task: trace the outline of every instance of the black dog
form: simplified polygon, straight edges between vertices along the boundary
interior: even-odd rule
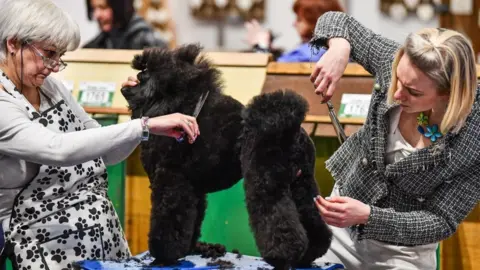
[[[308,103],[300,96],[292,91],[287,90],[256,96],[243,112],[244,129],[241,139],[242,143],[241,156],[247,207],[251,226],[259,249],[265,261],[278,269],[290,269],[290,267],[308,267],[315,259],[324,255],[330,246],[331,240],[331,232],[319,214],[312,199],[319,193],[314,176],[315,154],[315,149],[312,141],[301,125],[308,109]]]
[[[150,180],[152,193],[151,198],[151,224],[149,236],[149,249],[157,264],[172,264],[192,251],[199,237],[206,206],[206,193],[213,192],[229,188],[242,178],[239,158],[239,150],[236,146],[238,137],[241,130],[241,113],[243,105],[229,96],[222,94],[222,84],[219,71],[213,67],[209,61],[200,55],[201,47],[194,45],[189,45],[171,51],[164,49],[147,49],[140,55],[135,56],[132,64],[133,68],[141,71],[138,75],[140,84],[135,87],[122,89],[122,93],[126,99],[132,112],[132,119],[144,116],[152,117],[174,113],[192,114],[201,95],[209,91],[209,95],[197,119],[201,133],[194,144],[179,142],[172,138],[157,136],[151,136],[150,140],[141,144],[141,160]]]
[[[244,176],[247,206],[250,218],[250,224],[262,256],[269,263],[279,269],[291,267],[309,266],[313,260],[323,255],[330,245],[331,233],[317,212],[312,198],[319,194],[314,177],[315,149],[309,137],[301,127],[308,107],[304,99],[291,91],[280,91],[255,97],[246,109],[239,102],[228,96],[223,95],[219,71],[200,55],[201,47],[194,45],[188,45],[172,51],[164,49],[148,49],[134,59],[133,67],[141,72],[137,75],[140,83],[137,87],[121,89],[128,103],[134,119],[145,115],[150,117],[178,112],[192,114],[201,94],[209,91],[209,95],[201,112],[197,118],[202,133],[194,144],[180,143],[170,138],[153,136],[149,141],[142,144],[141,160],[151,182],[152,198],[151,227],[149,237],[149,249],[157,264],[172,264],[192,251],[198,238],[206,207],[204,194],[229,188]]]

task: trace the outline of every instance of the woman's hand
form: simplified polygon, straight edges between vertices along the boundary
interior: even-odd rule
[[[151,134],[172,137],[178,139],[186,133],[188,137],[190,143],[193,143],[200,134],[199,127],[195,117],[178,113],[177,113],[167,115],[150,118],[148,123],[149,127],[149,131]],[[132,87],[136,86],[140,81],[134,77],[130,76],[126,82],[122,83],[122,87]]]
[[[257,20],[253,20],[249,21],[244,24],[247,31],[247,37],[246,41],[252,46],[254,46],[258,44],[259,46],[269,48],[270,46],[270,41],[271,39],[270,32],[266,30],[261,27]]]
[[[327,102],[332,96],[336,88],[336,84],[342,76],[348,63],[350,54],[350,45],[348,41],[342,38],[333,38],[329,40],[329,48],[316,64],[310,77],[310,81],[314,84],[316,94],[323,97],[322,103]]]
[[[194,117],[178,113],[172,114],[150,118],[148,124],[150,133],[152,134],[172,137],[177,139],[184,135],[185,132],[188,137],[191,144],[192,144],[200,134],[199,127],[195,118]]]
[[[132,87],[136,86],[139,82],[140,81],[136,78],[132,76],[129,76],[126,82],[123,82],[121,86],[123,87],[121,88],[128,87]]]
[[[321,215],[327,224],[338,227],[343,228],[359,224],[366,224],[370,215],[370,206],[363,203],[357,200],[347,197],[343,197],[337,196],[326,199],[318,195],[314,200],[317,207]]]

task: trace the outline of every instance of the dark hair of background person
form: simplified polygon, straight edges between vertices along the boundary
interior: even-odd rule
[[[127,25],[132,17],[136,13],[133,4],[133,0],[106,0],[107,5],[112,9],[113,15],[113,21],[114,25],[120,28]],[[87,8],[87,15],[89,20],[93,20],[93,9],[90,0],[86,0]]]

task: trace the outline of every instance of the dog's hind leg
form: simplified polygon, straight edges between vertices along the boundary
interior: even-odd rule
[[[262,166],[254,168],[250,167],[245,174],[245,185],[247,209],[249,214],[249,220],[256,242],[258,248],[264,260],[277,269],[288,269],[292,263],[302,258],[308,244],[308,240],[307,235],[299,219],[298,212],[295,204],[291,197],[288,185],[292,180],[290,165],[289,163],[280,164],[270,159],[273,163],[267,166],[264,158],[262,164]],[[252,159],[253,166],[261,165],[258,159]],[[270,168],[276,168],[272,172]]]
[[[329,228],[321,217],[314,203],[313,198],[319,194],[319,190],[316,183],[314,175],[315,163],[315,149],[310,139],[306,133],[302,132],[302,136],[299,137],[298,146],[298,151],[296,151],[296,163],[298,167],[297,176],[290,187],[293,199],[296,205],[300,217],[300,221],[306,231],[309,241],[307,250],[303,256],[294,266],[307,268],[311,266],[312,262],[326,253],[331,243],[332,234]]]
[[[197,223],[198,210],[197,208],[199,200],[192,185],[184,178],[182,174],[164,174],[155,176],[159,178],[152,181],[152,197],[151,224],[149,236],[149,249],[151,254],[155,259],[154,264],[159,265],[170,265],[176,263],[177,260],[185,256],[189,253],[195,229],[194,227]]]

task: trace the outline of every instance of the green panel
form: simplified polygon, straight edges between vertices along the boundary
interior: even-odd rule
[[[125,161],[121,161],[123,162],[111,166],[107,166],[108,179],[108,195],[112,202],[119,218],[122,226],[124,229],[125,211],[125,182],[126,166]]]
[[[242,179],[235,185],[229,189],[209,194],[207,197],[208,204],[205,217],[203,222],[201,231],[202,235],[199,241],[204,241],[210,243],[219,243],[225,245],[228,251],[235,249],[239,250],[243,255],[260,256],[252,233],[250,229],[245,201],[245,194]]]
[[[336,150],[340,145],[337,138],[323,137],[312,137],[316,150],[315,173],[315,177],[319,187],[321,195],[325,197],[330,195],[333,188],[334,182],[333,178],[330,173],[325,167],[325,162]]]
[[[112,202],[123,227],[125,218],[125,200],[124,202],[125,194],[126,164],[125,160],[115,165],[107,166],[108,180],[108,195]],[[104,116],[98,116],[93,118],[101,125],[106,126],[118,123],[118,115],[106,115]]]

